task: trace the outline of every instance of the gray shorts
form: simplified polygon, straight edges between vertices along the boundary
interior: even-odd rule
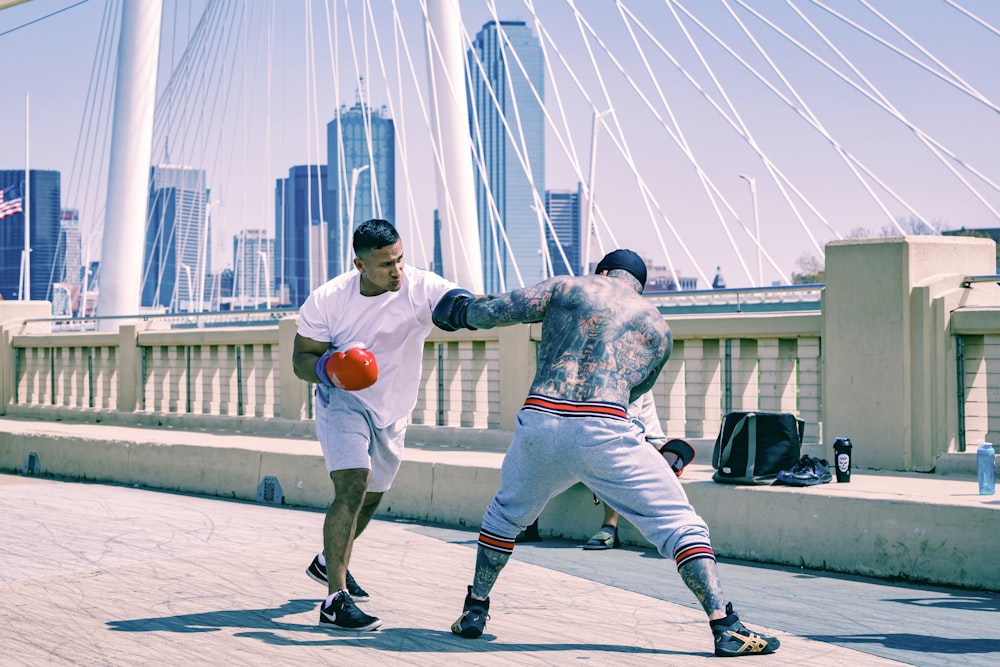
[[[320,385],[316,387],[316,434],[321,446],[328,472],[352,469],[369,469],[371,473],[367,488],[367,492],[383,492],[389,489],[400,467],[408,418],[404,417],[385,428],[376,428],[366,407],[349,392]]]
[[[499,489],[484,516],[481,528],[499,539],[513,542],[517,534],[536,519],[551,498],[579,481],[593,491],[631,523],[664,557],[673,558],[690,545],[710,545],[709,528],[690,504],[680,482],[658,451],[646,443],[642,427],[624,418],[625,410],[619,407],[622,418],[610,418],[600,415],[566,415],[526,409],[519,411],[513,440],[502,463]]]

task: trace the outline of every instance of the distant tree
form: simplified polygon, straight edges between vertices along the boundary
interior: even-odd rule
[[[908,218],[900,217],[896,219],[899,229],[893,225],[885,225],[877,232],[865,227],[855,227],[847,234],[847,238],[857,239],[864,238],[879,238],[900,236],[899,228],[903,228],[904,235],[938,235],[943,226],[941,220],[934,220],[926,223],[912,216]]]
[[[918,218],[912,216],[908,218],[898,217],[896,220],[898,224],[904,231],[906,235],[938,235],[943,226],[942,220],[931,220],[928,224]],[[887,225],[882,228],[880,236],[886,237],[899,235],[899,231],[895,226]]]
[[[796,264],[800,271],[792,273],[792,284],[815,284],[824,282],[824,266],[822,260],[814,255],[806,253],[797,260]]]

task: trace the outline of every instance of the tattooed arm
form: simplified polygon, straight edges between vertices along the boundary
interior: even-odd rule
[[[672,332],[667,328],[665,335],[661,337],[660,342],[654,353],[654,358],[659,358],[659,360],[650,371],[648,375],[637,385],[633,387],[630,393],[630,403],[636,400],[643,394],[650,390],[653,386],[658,376],[669,357],[672,350]]]
[[[468,323],[479,329],[484,329],[521,323],[538,322],[543,319],[554,290],[566,277],[554,277],[530,287],[514,290],[505,294],[484,296],[474,300],[468,311]]]

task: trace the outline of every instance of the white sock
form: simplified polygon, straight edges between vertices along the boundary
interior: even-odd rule
[[[334,599],[342,593],[348,594],[346,590],[341,590],[329,595],[325,601],[324,606],[329,606],[333,603]]]
[[[319,552],[317,556],[318,561],[321,566],[325,567],[326,565],[325,555],[323,552]]]

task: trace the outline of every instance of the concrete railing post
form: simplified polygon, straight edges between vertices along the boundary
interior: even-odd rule
[[[987,275],[995,273],[995,243],[990,239],[910,236],[891,238],[836,241],[827,245],[823,305],[823,439],[829,454],[836,436],[851,437],[855,464],[862,468],[922,471],[933,469],[936,455],[953,449],[957,430],[957,387],[954,342],[949,330],[952,310],[974,298],[978,289],[962,289],[960,280],[967,275]]]
[[[516,415],[522,406],[530,388],[536,368],[536,341],[540,336],[540,323],[527,326],[521,325],[497,328],[500,353],[499,375],[500,383],[500,428],[506,430],[514,430],[516,423]]]
[[[292,420],[300,420],[306,417],[307,394],[310,386],[295,375],[292,360],[295,336],[297,332],[299,322],[298,315],[283,317],[278,323],[279,333],[278,351],[280,355],[279,366],[279,401],[280,417]]]
[[[135,323],[122,323],[118,330],[117,361],[117,394],[116,409],[122,413],[131,413],[137,410],[139,403],[138,398],[143,389],[142,384],[140,350],[138,343],[137,327]]]
[[[25,319],[45,318],[51,316],[51,303],[46,301],[6,301],[0,300],[0,415],[6,415],[8,406],[14,400],[16,379],[15,374],[15,357],[16,351],[12,345],[12,337],[23,329],[23,323]],[[42,324],[43,331],[49,331],[49,325]]]

